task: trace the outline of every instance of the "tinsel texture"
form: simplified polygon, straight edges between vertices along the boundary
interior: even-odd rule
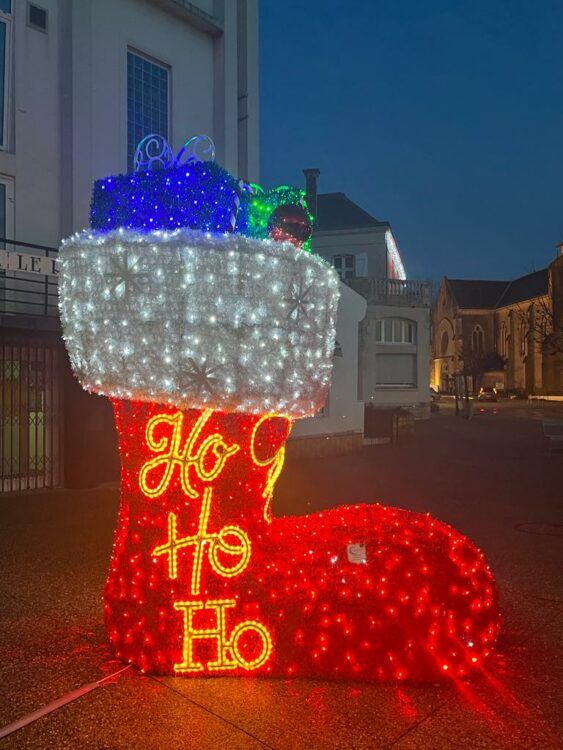
[[[236,234],[221,235],[185,230],[145,233],[121,230],[108,233],[83,232],[65,241],[61,249],[61,313],[66,343],[75,372],[86,390],[121,398],[173,404],[180,408],[204,408],[251,413],[275,412],[294,417],[312,415],[323,405],[330,380],[339,284],[334,270],[321,259],[286,243],[253,240]]]
[[[272,231],[275,227],[275,219],[276,211],[284,207],[291,210],[299,207],[304,213],[310,227],[312,227],[314,219],[308,207],[304,190],[289,186],[280,186],[265,192],[259,185],[251,185],[252,195],[245,191],[245,199],[241,205],[237,231],[242,231],[249,236],[258,239],[276,238]],[[311,231],[302,240],[302,249],[311,252]]]
[[[225,232],[231,230],[231,218],[240,188],[236,179],[214,162],[191,162],[184,165],[171,168],[113,176],[96,181],[92,197],[90,219],[91,227],[96,230],[106,232],[121,228],[149,231],[160,229],[170,230],[182,227],[214,232]],[[240,231],[244,230],[246,212],[242,211],[239,219]]]

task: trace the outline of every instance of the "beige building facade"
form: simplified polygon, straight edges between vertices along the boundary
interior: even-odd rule
[[[464,280],[443,278],[432,312],[432,340],[431,385],[445,393],[453,393],[455,388],[455,376],[462,373],[467,375],[470,390],[475,391],[482,386],[495,386],[498,391],[522,396],[563,394],[563,322],[561,310],[563,295],[563,255],[561,255],[547,268],[510,281]]]

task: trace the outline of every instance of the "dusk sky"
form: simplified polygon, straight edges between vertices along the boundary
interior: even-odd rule
[[[302,167],[320,168],[319,192],[343,192],[378,219],[390,221],[410,278],[512,278],[546,266],[556,255],[555,244],[563,239],[563,0],[346,0],[261,0],[261,183],[265,186],[303,183]]]

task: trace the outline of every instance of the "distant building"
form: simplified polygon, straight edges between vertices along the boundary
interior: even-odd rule
[[[176,154],[188,137],[204,133],[214,138],[217,161],[232,173],[250,181],[259,180],[258,95],[258,0],[39,0],[0,0],[0,260],[0,407],[3,415],[0,433],[0,492],[57,485],[92,485],[118,475],[112,412],[108,400],[85,394],[72,376],[61,339],[57,302],[56,250],[62,238],[87,226],[93,180],[130,170],[137,141],[152,132],[166,137]]]
[[[404,266],[390,224],[375,218],[342,193],[317,194],[316,181],[319,170],[305,170],[308,200],[316,217],[313,239],[313,249],[332,263],[343,281],[367,300],[366,315],[359,325],[357,398],[364,403],[387,409],[404,407],[419,417],[427,417],[430,409],[428,365],[430,334],[430,285],[424,281],[407,280]]]
[[[563,393],[563,255],[560,255],[549,267],[510,281],[443,279],[432,313],[433,340],[432,350],[431,383],[443,392],[453,392],[455,375],[464,372],[468,375],[470,389],[476,390],[482,385],[492,385],[501,390],[524,395],[555,395]]]
[[[406,280],[406,275],[402,260],[389,223],[377,220],[350,199],[343,193],[318,194],[316,201],[317,208],[314,237],[316,241],[316,250],[330,259],[344,282],[357,278],[367,278]]]

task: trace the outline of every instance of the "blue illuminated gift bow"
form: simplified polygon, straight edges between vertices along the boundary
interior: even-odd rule
[[[149,134],[142,139],[137,146],[134,156],[134,172],[147,171],[155,168],[172,168],[195,162],[215,161],[215,148],[213,140],[207,135],[194,136],[187,140],[175,158],[171,147],[163,136],[156,134]]]
[[[170,230],[182,227],[220,233],[236,231],[245,235],[248,224],[249,199],[255,192],[254,188],[233,176],[213,161],[215,154],[213,142],[208,136],[196,136],[187,140],[175,157],[163,136],[152,134],[142,139],[136,150],[134,158],[135,171],[131,174],[108,177],[95,183],[92,199],[90,217],[91,227],[102,232],[111,231],[121,227],[145,231]]]

